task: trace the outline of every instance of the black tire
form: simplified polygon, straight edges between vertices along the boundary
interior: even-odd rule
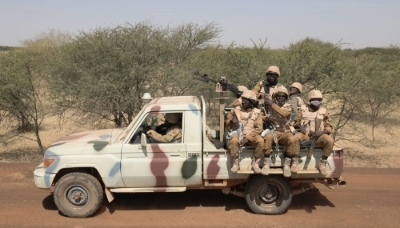
[[[84,173],[69,173],[62,177],[57,183],[53,195],[55,203],[60,211],[65,215],[70,217],[79,218],[83,218],[88,217],[94,214],[98,211],[101,206],[103,199],[103,190],[101,185],[99,181],[94,177],[88,174]]]
[[[286,211],[290,204],[292,200],[292,194],[290,185],[287,179],[280,176],[271,175],[267,176],[259,175],[253,175],[247,183],[246,186],[246,193],[245,197],[248,205],[253,212],[257,214],[267,214],[271,215],[280,214]]]

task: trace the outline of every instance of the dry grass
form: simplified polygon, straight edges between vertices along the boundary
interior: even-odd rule
[[[366,143],[369,140],[365,140],[363,144],[346,141],[339,141],[338,144],[345,149],[344,157],[345,159],[345,167],[366,167],[389,168],[400,168],[400,149],[397,144],[397,142],[400,136],[400,126],[394,126],[391,133],[386,132],[384,128],[378,128],[376,133],[377,137],[376,141],[373,145]],[[38,151],[36,142],[21,138],[19,138],[0,148],[0,162],[29,162],[40,163],[43,158],[43,153],[39,153]],[[40,133],[43,145],[45,148],[47,147],[60,138],[66,135],[87,130],[93,130],[93,127],[88,124],[77,123],[70,118],[65,118],[66,120],[60,126],[55,116],[47,119],[43,124],[43,129]],[[24,137],[34,138],[33,133],[25,133]],[[2,130],[1,134],[6,133],[4,129]],[[113,127],[111,124],[106,127]]]

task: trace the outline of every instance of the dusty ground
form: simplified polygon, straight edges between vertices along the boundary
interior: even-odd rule
[[[73,219],[62,216],[57,210],[52,197],[48,191],[36,189],[33,182],[32,172],[36,164],[28,163],[0,163],[0,227],[129,227],[311,227],[399,227],[400,219],[400,197],[398,197],[400,186],[400,169],[386,169],[346,168],[343,174],[348,184],[343,187],[337,187],[332,190],[322,185],[316,185],[316,189],[294,196],[288,211],[284,215],[274,216],[257,215],[249,211],[244,199],[233,195],[225,195],[219,190],[194,190],[181,193],[122,194],[117,196],[114,202],[105,204],[96,216],[84,219]]]

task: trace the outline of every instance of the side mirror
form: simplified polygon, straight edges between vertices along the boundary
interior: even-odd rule
[[[141,135],[141,144],[142,148],[146,148],[147,146],[147,141],[146,136],[143,132]]]

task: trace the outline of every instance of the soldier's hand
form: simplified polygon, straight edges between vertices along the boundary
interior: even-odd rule
[[[244,146],[247,142],[248,143],[249,140],[247,138],[243,138],[240,142],[240,146]]]
[[[302,125],[300,125],[300,132],[304,134],[306,134],[306,126]]]
[[[316,132],[311,131],[309,132],[309,136],[312,140],[313,139],[317,138],[316,133]]]
[[[265,117],[264,121],[267,122],[275,122],[276,120],[276,118],[272,116],[269,116]]]
[[[237,125],[238,125],[238,120],[236,116],[232,118],[230,122],[232,123],[230,124]]]
[[[153,136],[152,135],[154,131],[155,130],[149,130],[145,133],[149,136]]]

